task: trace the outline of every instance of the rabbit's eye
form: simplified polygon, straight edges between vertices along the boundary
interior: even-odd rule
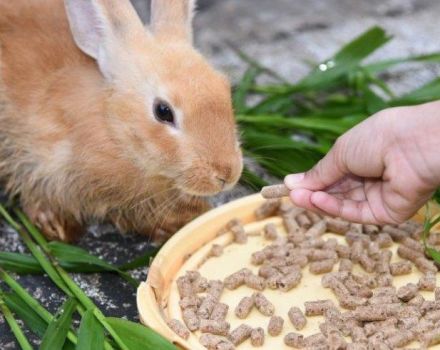
[[[154,111],[155,117],[159,122],[170,124],[174,126],[175,122],[174,113],[172,109],[166,102],[159,100],[155,102],[154,107]]]

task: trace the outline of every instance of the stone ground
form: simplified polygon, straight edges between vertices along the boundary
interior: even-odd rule
[[[396,37],[387,47],[375,54],[373,58],[386,58],[439,50],[440,27],[438,21],[440,2],[433,0],[310,0],[201,0],[196,21],[196,45],[218,67],[228,73],[234,81],[238,80],[246,65],[230,50],[228,43],[239,47],[253,57],[291,80],[299,79],[309,68],[308,61],[317,62],[325,59],[344,43],[373,25],[381,25]],[[80,285],[108,315],[137,320],[137,312],[135,302],[135,290],[113,274],[87,275],[74,275],[75,279]],[[80,242],[80,246],[113,263],[124,263],[148,249],[149,243],[144,237],[122,236],[111,227],[94,225]],[[402,93],[431,79],[439,74],[439,66],[421,68],[416,65],[408,65],[394,70],[392,86],[397,93]],[[39,276],[27,276],[17,278],[36,297],[53,312],[62,303],[62,296],[46,278]],[[13,231],[3,226],[0,235],[0,250],[23,252],[24,248]],[[8,328],[0,315],[0,349],[14,349],[18,348]],[[145,22],[148,17],[148,0],[132,0]],[[233,192],[216,200],[219,203],[247,193],[243,188],[237,188]],[[146,268],[133,272],[134,276],[142,280],[146,277]],[[36,346],[37,340],[29,335]]]

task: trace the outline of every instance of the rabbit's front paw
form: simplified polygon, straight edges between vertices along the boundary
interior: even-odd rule
[[[44,208],[44,209],[40,206],[36,206],[34,207],[26,207],[25,211],[31,220],[42,232],[49,240],[57,240],[65,242],[73,242],[78,240],[84,233],[84,229],[75,219],[67,219],[55,214],[52,210]]]

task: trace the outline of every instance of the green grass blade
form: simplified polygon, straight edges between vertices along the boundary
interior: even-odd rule
[[[136,269],[136,268],[149,266],[151,260],[157,253],[160,249],[160,247],[156,247],[158,248],[149,248],[147,252],[138,257],[134,258],[133,260],[119,266],[117,267],[121,270],[124,271]]]
[[[419,104],[431,101],[440,99],[440,78],[436,78],[425,85],[405,95],[390,102],[390,104],[394,106],[405,105],[410,105]]]
[[[96,319],[93,313],[93,310],[87,310],[83,316],[81,322],[78,332],[78,342],[75,350],[102,350],[104,347],[104,331],[100,323]]]
[[[14,318],[11,312],[5,303],[2,297],[0,295],[0,311],[4,316],[11,330],[15,336],[22,350],[31,350],[33,349],[23,332],[18,324]]]
[[[335,81],[356,68],[366,57],[385,44],[391,39],[382,28],[375,26],[362,34],[344,46],[332,57],[319,65],[307,76],[298,83],[303,89],[320,88],[326,87],[330,84],[334,83]]]
[[[99,267],[104,270],[117,273],[131,284],[136,289],[139,285],[139,281],[136,280],[127,273],[122,271],[116,267],[97,257],[89,253],[85,250],[79,247],[70,245],[60,242],[53,242],[47,243],[51,253],[58,261],[62,261],[73,265],[89,265],[92,267]]]
[[[440,62],[440,53],[436,52],[430,54],[416,55],[409,56],[407,57],[390,59],[372,63],[366,65],[362,68],[370,74],[376,74],[384,71],[396,65],[405,63],[414,62],[431,63],[435,63]]]
[[[233,95],[233,103],[234,107],[237,112],[244,112],[247,108],[247,99],[249,92],[251,88],[254,84],[256,79],[261,72],[261,70],[257,68],[252,66],[247,69],[243,77],[238,85],[234,88]]]
[[[14,272],[20,274],[40,274],[44,272],[41,267],[38,263],[33,256],[25,254],[8,252],[0,252],[0,267],[7,271]]]
[[[46,331],[44,335],[39,350],[48,350],[61,349],[66,341],[67,334],[71,325],[72,317],[76,307],[76,300],[73,298],[69,298],[61,307],[51,322],[48,326]]]
[[[41,318],[36,311],[31,308],[25,303],[22,300],[16,293],[6,293],[2,295],[6,304],[24,323],[33,333],[40,337],[43,336],[47,328],[48,323]]]
[[[158,349],[163,350],[178,350],[175,346],[164,338],[150,329],[140,324],[129,321],[123,319],[108,317],[107,322],[112,326],[127,345],[130,350],[154,350]]]

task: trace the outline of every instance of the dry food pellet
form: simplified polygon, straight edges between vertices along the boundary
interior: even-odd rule
[[[314,224],[306,231],[305,236],[311,238],[315,238],[320,236],[326,232],[327,230],[327,222],[323,220]]]
[[[282,331],[284,323],[284,319],[282,317],[278,316],[272,316],[270,319],[268,326],[268,334],[270,334],[272,336],[278,336]]]
[[[264,345],[265,337],[264,331],[263,328],[259,327],[255,328],[254,328],[251,333],[250,338],[252,346],[256,347],[260,347]]]
[[[436,301],[440,301],[440,287],[436,287],[435,290],[435,299]]]
[[[194,295],[186,297],[182,298],[179,302],[179,305],[182,310],[189,308],[193,308],[196,309],[200,306],[201,302],[201,300],[198,296]]]
[[[309,301],[304,303],[305,309],[305,315],[308,316],[317,316],[324,315],[325,311],[330,308],[334,308],[335,306],[332,300],[318,300],[316,301]]]
[[[388,233],[384,232],[380,233],[379,233],[376,239],[376,241],[378,244],[380,248],[388,248],[392,246],[393,242],[392,238],[391,237]]]
[[[421,294],[417,294],[414,298],[408,301],[408,305],[411,305],[420,307],[423,303],[425,300]]]
[[[210,257],[219,257],[223,254],[224,250],[224,247],[221,245],[217,244],[213,244],[208,255]]]
[[[404,259],[406,259],[411,261],[414,263],[419,257],[423,257],[423,256],[420,252],[416,251],[413,250],[403,245],[399,245],[397,252],[398,256]]]
[[[368,348],[367,344],[365,343],[354,342],[352,343],[348,343],[346,349],[347,350],[367,350]]]
[[[290,265],[297,265],[302,268],[306,266],[308,263],[308,259],[306,255],[304,254],[299,254],[295,255],[289,256],[286,258],[286,263]]]
[[[327,340],[323,334],[321,333],[317,333],[308,336],[304,338],[304,343],[305,347],[310,347],[318,345],[327,345]]]
[[[353,269],[353,264],[351,260],[347,259],[341,259],[339,265],[339,271],[346,271],[351,272]]]
[[[327,259],[337,259],[338,257],[335,251],[331,250],[317,249],[312,249],[308,252],[307,256],[309,260],[309,261],[313,262],[314,261],[319,261]]]
[[[226,277],[224,281],[224,285],[227,289],[232,290],[236,289],[241,286],[245,283],[245,276],[252,273],[251,270],[247,268],[243,268]]]
[[[225,320],[227,314],[230,306],[224,303],[217,303],[214,307],[209,319],[218,321]]]
[[[274,223],[269,223],[264,226],[264,238],[268,240],[275,240],[278,238],[278,234],[276,226]]]
[[[212,334],[225,336],[229,333],[230,325],[229,323],[223,320],[213,320],[201,319],[200,322],[199,328],[202,333],[208,333]]]
[[[266,286],[271,289],[274,290],[278,289],[279,287],[279,280],[284,277],[283,276],[281,273],[276,273],[278,274],[275,274],[266,279]]]
[[[309,229],[313,224],[309,217],[304,213],[300,213],[296,218],[296,220],[300,227],[302,227],[306,229]]]
[[[258,292],[253,294],[253,296],[256,308],[260,311],[260,313],[266,316],[271,316],[273,315],[275,311],[275,307],[274,306],[262,293]]]
[[[369,299],[368,302],[370,305],[387,304],[394,303],[399,301],[398,297],[395,295],[382,295],[378,296],[374,296]]]
[[[364,226],[363,224],[363,231],[367,234],[373,235],[379,233],[380,228],[376,225],[369,224],[365,224]]]
[[[403,230],[410,234],[416,231],[422,230],[423,228],[423,226],[416,222],[411,220],[407,221],[406,221],[403,223],[398,225],[398,228]]]
[[[315,224],[318,222],[322,221],[323,219],[320,215],[311,211],[307,211],[306,214],[314,225]]]
[[[261,194],[264,198],[268,199],[284,197],[289,196],[290,190],[283,184],[278,184],[280,185],[264,186],[261,190]]]
[[[207,290],[207,294],[211,295],[217,302],[219,300],[224,289],[224,285],[222,281],[218,280],[212,280],[210,281],[209,282],[209,287]]]
[[[428,271],[427,273],[422,276],[418,282],[418,287],[420,290],[429,291],[434,291],[436,287],[436,273]]]
[[[393,278],[391,274],[386,273],[382,273],[378,275],[377,274],[376,280],[378,285],[384,287],[388,286],[392,286],[393,280]]]
[[[389,317],[390,313],[389,310],[385,307],[374,305],[370,305],[366,306],[359,306],[355,309],[354,313],[354,317],[358,320],[361,321],[381,321],[385,320]]]
[[[199,328],[200,322],[200,320],[196,313],[193,309],[189,308],[182,311],[182,318],[184,322],[187,327],[191,332],[195,331]]]
[[[426,314],[424,315],[424,319],[428,320],[432,322],[437,323],[440,319],[440,310],[433,310],[426,312]]]
[[[276,268],[272,266],[264,264],[264,265],[261,266],[258,271],[258,275],[266,279],[274,275],[278,275],[279,274],[279,270]]]
[[[187,271],[186,273],[186,277],[191,281],[189,282],[193,282],[201,278],[201,275],[199,271]]]
[[[282,216],[283,220],[283,223],[286,230],[287,234],[295,234],[301,231],[300,228],[300,227],[295,219],[292,215],[286,214]]]
[[[247,317],[250,313],[252,309],[254,306],[254,298],[252,297],[243,297],[237,306],[234,311],[235,314],[238,318],[243,319]]]
[[[420,310],[425,313],[432,310],[436,310],[440,309],[440,302],[431,300],[425,300],[420,307]]]
[[[327,226],[327,230],[330,232],[338,234],[344,234],[349,231],[350,227],[350,223],[344,220],[337,218],[326,217],[325,219]]]
[[[419,270],[426,274],[428,272],[432,272],[437,273],[438,270],[433,261],[429,260],[423,256],[421,256],[415,259],[414,263]]]
[[[243,223],[240,219],[236,218],[234,218],[227,222],[225,226],[227,230],[230,230],[232,227],[237,226],[242,226],[243,224]]]
[[[268,217],[275,215],[279,208],[281,203],[281,199],[270,199],[266,201],[261,205],[261,206],[256,209],[254,213],[257,220],[261,220]]]
[[[339,330],[333,329],[328,332],[327,338],[327,342],[330,350],[342,350],[346,349],[347,343],[343,336]]]
[[[359,223],[350,223],[350,229],[348,229],[352,232],[358,233],[361,234],[363,233],[363,225]]]
[[[358,263],[361,257],[362,254],[363,256],[364,249],[364,245],[362,241],[358,240],[357,239],[351,246],[351,255],[350,257],[352,261]]]
[[[360,241],[364,244],[366,245],[369,243],[370,239],[368,235],[356,233],[354,232],[348,231],[344,236],[347,243],[350,247],[355,241]]]
[[[368,255],[372,258],[376,260],[377,260],[381,252],[381,250],[379,245],[377,242],[373,241],[374,242],[370,242],[368,246]]]
[[[301,272],[301,268],[297,265],[286,265],[288,266],[284,266],[278,267],[279,272],[280,272],[284,275],[288,275],[292,273],[294,273]]]
[[[218,301],[213,296],[208,294],[203,300],[197,312],[197,316],[203,319],[209,319],[212,312],[214,308]]]
[[[288,312],[288,316],[292,324],[296,330],[301,330],[306,326],[307,322],[307,320],[302,311],[297,307],[291,307]]]
[[[411,329],[416,326],[419,322],[419,318],[417,317],[405,317],[398,320],[398,327],[400,328],[407,329]]]
[[[268,257],[265,251],[258,251],[251,254],[251,263],[254,265],[259,265],[263,264],[266,259]]]
[[[411,329],[416,335],[419,341],[422,340],[424,334],[430,331],[434,328],[434,326],[432,322],[424,319],[421,319],[416,326]]]
[[[424,249],[423,245],[419,242],[415,240],[410,237],[406,237],[402,239],[400,243],[413,250],[421,252],[423,255]]]
[[[365,271],[371,273],[375,270],[376,264],[375,260],[371,259],[367,254],[361,253],[363,254],[360,254],[358,262]]]
[[[291,332],[292,333],[288,333],[284,338],[284,342],[287,346],[295,348],[303,348],[304,346],[304,337],[302,334]]]
[[[237,346],[242,343],[246,340],[251,336],[252,329],[253,328],[245,324],[242,324],[229,333],[228,339],[236,346]]]
[[[418,292],[418,288],[419,289],[417,285],[413,283],[409,283],[404,286],[400,287],[397,291],[397,297],[403,301],[408,301],[413,298],[415,297]]]
[[[314,274],[322,274],[326,273],[331,272],[335,263],[335,259],[325,259],[327,260],[323,260],[310,263],[309,268],[310,272]]]
[[[167,324],[174,333],[175,333],[182,338],[186,340],[189,338],[190,334],[189,330],[188,330],[182,322],[176,319],[172,319],[168,321]]]
[[[356,282],[351,276],[347,277],[343,282],[346,287],[349,291],[349,292],[355,296],[365,297],[366,298],[370,298],[373,294],[372,290],[369,288]]]
[[[204,292],[209,288],[209,284],[207,278],[203,277],[200,277],[192,282],[193,289],[194,293],[200,293]]]
[[[218,345],[225,339],[222,337],[207,333],[205,333],[200,337],[199,341],[201,344],[201,345],[210,350],[216,350]]]
[[[435,246],[440,245],[440,234],[438,233],[431,233],[428,238],[428,242],[430,245]]]
[[[401,241],[406,237],[408,237],[408,233],[405,231],[401,229],[394,227],[390,225],[384,225],[382,229],[382,230],[390,235],[395,242],[399,242]]]
[[[216,350],[235,350],[235,346],[230,342],[227,340],[222,340],[221,342],[216,345]]]
[[[412,269],[412,264],[408,261],[403,260],[398,262],[393,263],[389,264],[390,268],[391,275],[395,276],[406,275],[411,273]]]
[[[192,283],[188,276],[180,276],[176,281],[180,298],[191,297],[194,293]]]
[[[335,248],[335,250],[340,259],[349,259],[350,257],[351,250],[348,246],[340,244],[337,244]]]
[[[326,240],[322,248],[323,249],[327,249],[333,251],[335,251],[337,246],[338,246],[338,241],[334,238],[330,238]]]
[[[244,279],[245,281],[246,286],[247,286],[250,288],[261,291],[265,289],[266,285],[265,279],[252,273],[248,274],[246,274]]]
[[[231,227],[230,230],[232,232],[234,240],[235,243],[242,244],[246,244],[248,239],[247,235],[243,227],[243,226],[236,225],[236,226]]]
[[[351,338],[354,343],[363,343],[367,341],[367,337],[363,328],[361,327],[353,327],[350,334]]]
[[[425,346],[430,346],[435,345],[440,343],[440,328],[436,327],[436,328],[424,334],[423,333],[422,339],[424,347]]]
[[[278,215],[281,216],[286,213],[293,211],[293,210],[297,208],[289,201],[282,201],[280,206],[278,210]]]
[[[302,278],[302,274],[300,270],[297,270],[277,279],[277,287],[281,290],[285,292],[286,292],[297,286],[300,282]]]
[[[376,272],[389,274],[390,272],[390,262],[392,258],[392,252],[389,250],[384,250],[379,254],[376,266]]]

